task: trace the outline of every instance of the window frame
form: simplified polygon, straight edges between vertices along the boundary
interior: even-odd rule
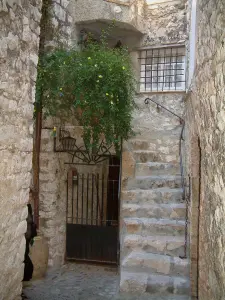
[[[186,51],[184,43],[179,45],[170,45],[162,47],[151,47],[143,48],[139,49],[140,81],[139,91],[142,93],[149,92],[184,92],[186,88]],[[176,79],[180,76],[181,76],[180,80]],[[145,80],[149,78],[151,80]],[[168,82],[169,86],[166,84]],[[179,63],[181,66],[179,67]]]

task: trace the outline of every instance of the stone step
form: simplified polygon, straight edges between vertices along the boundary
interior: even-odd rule
[[[132,141],[130,138],[129,142],[131,145],[134,151],[135,150],[149,150],[149,146],[150,142],[147,140],[136,139],[132,139]]]
[[[147,293],[153,294],[157,293],[164,294],[170,294],[185,295],[189,295],[190,291],[190,281],[188,277],[173,276],[157,275],[152,274],[148,277],[147,288]]]
[[[150,218],[123,218],[124,228],[125,234],[139,234],[143,236],[150,236],[154,235],[161,236],[169,235],[172,236],[184,236],[185,232],[185,221],[183,220],[160,219]]]
[[[138,164],[139,163],[154,162],[173,162],[177,163],[179,160],[179,154],[163,154],[158,151],[142,150],[135,150],[137,151],[133,151],[134,158]]]
[[[137,295],[144,294],[146,291],[147,293],[147,287],[149,275],[146,273],[135,272],[135,273],[123,271],[121,269],[120,284],[120,292],[124,293],[135,294],[139,294]]]
[[[165,187],[174,188],[180,188],[181,186],[181,176],[172,176],[164,175],[161,175],[157,176],[138,176],[134,179],[129,181],[127,185],[127,189],[146,189],[144,190],[159,188]]]
[[[172,256],[184,256],[184,252],[185,238],[180,236],[150,236],[144,237],[140,235],[130,234],[129,235],[125,235],[123,242],[123,253],[127,254],[134,250],[137,251],[144,251],[148,253],[155,253],[167,255]]]
[[[182,199],[182,189],[180,188],[172,189],[165,187],[163,188],[159,188],[148,190],[138,190],[134,189],[126,191],[122,191],[122,196],[121,198],[124,203],[131,203],[146,204],[151,204],[158,203],[156,204],[165,203],[180,203],[184,202]]]
[[[180,165],[177,163],[173,163],[153,162],[148,162],[146,163],[137,163],[135,172],[136,176],[140,176],[157,175],[180,175]]]
[[[190,285],[189,279],[185,277],[173,276],[154,274],[149,275],[149,274],[142,272],[135,272],[135,273],[123,271],[121,274],[120,289],[121,292],[142,293],[149,293],[154,295],[158,295],[162,296],[167,295],[189,295]],[[185,296],[185,300],[190,299],[187,297]]]
[[[124,258],[120,267],[127,271],[128,270],[132,272],[142,272],[150,274],[172,275],[179,276],[189,276],[189,263],[188,259],[182,259],[178,257],[175,257],[159,254],[134,251],[132,251],[129,255]]]
[[[169,294],[188,295],[190,292],[190,282],[188,278],[188,277],[173,276],[155,275],[153,274],[148,277],[147,288],[147,292],[152,294],[156,293],[165,294]]]
[[[122,206],[122,216],[125,217],[134,217],[155,218],[176,219],[184,220],[186,216],[186,207],[185,203],[177,204],[172,203],[170,204],[139,204],[127,203],[123,203]]]
[[[179,153],[179,139],[173,139],[175,140],[170,139],[166,140],[157,140],[159,139],[153,140],[142,140],[134,139],[136,140],[131,140],[129,141],[131,145],[133,150],[143,150],[158,151],[162,153],[166,154],[175,153],[173,154]]]
[[[175,141],[179,141],[180,139],[181,132],[182,128],[182,125],[175,125],[169,124],[168,123],[167,128],[162,128],[160,123],[159,122],[158,126],[149,128],[149,125],[147,130],[146,126],[143,131],[141,127],[140,126],[139,134],[138,134],[131,140],[139,140],[156,141],[156,140],[160,142],[161,141],[166,141],[166,142],[171,140]]]

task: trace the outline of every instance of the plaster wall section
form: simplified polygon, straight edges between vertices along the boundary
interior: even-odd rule
[[[1,222],[0,235],[0,260],[1,264],[0,285],[0,300],[12,300],[21,299],[22,283],[24,269],[25,239],[24,235],[27,227],[27,205],[31,180],[33,133],[33,106],[35,91],[36,69],[38,58],[41,10],[42,0],[30,1],[11,1],[3,0],[0,4],[0,157],[0,188],[1,192],[0,197],[0,218]]]

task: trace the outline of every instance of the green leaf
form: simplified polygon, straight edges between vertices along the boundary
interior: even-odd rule
[[[36,104],[40,103],[43,107],[46,115],[60,117],[66,117],[73,123],[78,123],[84,127],[83,139],[87,148],[96,147],[100,142],[102,136],[105,136],[107,144],[114,143],[116,150],[120,149],[121,140],[126,140],[133,135],[132,124],[132,113],[136,107],[134,101],[135,83],[130,56],[126,48],[114,49],[107,46],[106,39],[111,29],[110,28],[102,35],[100,43],[93,42],[90,40],[87,46],[83,51],[79,51],[63,49],[56,49],[52,52],[44,55],[41,59],[38,68],[38,73],[36,87]]]

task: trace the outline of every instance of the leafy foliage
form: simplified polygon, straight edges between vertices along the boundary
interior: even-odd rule
[[[101,43],[89,42],[86,48],[81,51],[73,50],[57,49],[53,52],[42,57],[41,63],[38,70],[38,76],[36,88],[36,108],[40,102],[47,116],[70,117],[80,121],[78,123],[84,127],[84,135],[83,137],[86,147],[93,148],[98,147],[100,139],[104,136],[107,144],[114,144],[117,150],[119,149],[121,140],[127,140],[133,132],[131,124],[132,119],[132,115],[135,105],[133,100],[135,83],[129,54],[127,49],[123,48],[115,49],[109,48],[103,40]]]

